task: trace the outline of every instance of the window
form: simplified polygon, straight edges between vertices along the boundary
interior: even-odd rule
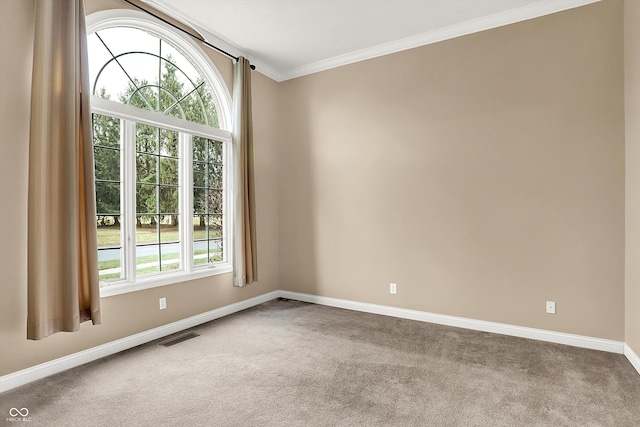
[[[181,281],[231,270],[228,232],[230,225],[228,194],[230,151],[229,95],[215,69],[206,56],[196,45],[137,12],[107,11],[88,16],[88,43],[93,115],[93,140],[96,186],[96,217],[98,232],[98,261],[102,295],[108,295]]]

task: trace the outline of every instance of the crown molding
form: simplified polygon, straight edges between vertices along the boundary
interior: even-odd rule
[[[374,58],[422,46],[507,25],[595,3],[602,0],[544,0],[515,9],[513,9],[432,31],[319,61],[290,69],[279,69],[270,65],[268,61],[262,60],[250,54],[231,42],[223,39],[193,22],[175,9],[155,0],[141,0],[157,10],[170,16],[182,23],[188,25],[201,34],[205,40],[236,56],[243,56],[256,66],[256,70],[275,81],[280,82]]]
[[[354,63],[450,39],[507,25],[567,10],[601,1],[602,0],[544,0],[536,3],[458,24],[372,47],[298,67],[282,72],[283,80],[287,80]]]

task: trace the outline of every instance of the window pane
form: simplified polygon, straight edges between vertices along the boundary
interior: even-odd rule
[[[124,55],[118,58],[119,64],[114,64],[115,60],[111,63],[121,68],[120,66],[129,72],[133,71],[139,76],[131,76],[139,78],[135,83],[135,88],[129,80],[124,89],[119,92],[120,96],[117,100],[124,103],[128,103],[144,109],[157,110],[157,88],[153,87],[149,87],[149,84],[155,85],[154,77],[157,75],[158,63],[157,58],[145,54],[135,53],[135,51],[124,50]],[[140,99],[129,102],[126,102],[134,92],[142,96]],[[157,50],[157,41],[154,45]],[[114,40],[110,40],[112,45]]]
[[[160,236],[161,242],[179,242],[179,230],[178,226],[179,220],[179,215],[162,215],[160,221]]]
[[[97,77],[101,67],[113,58],[112,56],[100,41],[95,33],[87,36],[88,46],[88,51],[91,52],[91,61],[89,61],[89,66],[90,82],[93,95],[98,95],[104,98],[109,98],[110,94],[106,93],[106,89],[102,83],[98,88],[94,83],[96,77]]]
[[[207,155],[208,151],[207,144],[207,139],[201,137],[193,136],[193,160],[196,161],[207,162]]]
[[[206,215],[197,215],[199,216],[194,216],[193,221],[193,240],[202,239],[207,239],[207,230],[206,223],[207,219]]]
[[[207,190],[203,189],[195,188],[194,191],[194,213],[207,213]]]
[[[204,107],[206,114],[207,119],[206,124],[215,128],[219,128],[219,120],[217,112],[218,99],[212,97],[213,92],[209,86],[209,85],[205,83],[198,88],[197,93],[197,98],[196,98],[194,94],[194,99],[198,100],[196,101],[204,103]]]
[[[110,148],[120,149],[120,120],[115,118],[98,114],[92,114],[93,124],[93,144],[97,146],[112,147]]]
[[[222,215],[209,215],[207,224],[208,226],[208,238],[221,238],[222,236],[223,225],[222,222]]]
[[[180,267],[180,262],[179,258],[180,252],[180,248],[178,243],[172,243],[168,244],[163,244],[160,246],[162,259],[161,268],[162,271],[174,270],[178,270]]]
[[[159,186],[160,196],[160,213],[178,213],[178,187]]]
[[[119,216],[110,216],[100,215],[96,217],[97,225],[97,240],[99,248],[112,247],[121,247],[120,218]]]
[[[156,183],[156,179],[157,163],[158,157],[153,155],[145,154],[140,154],[139,152],[136,156],[136,178],[137,182],[150,183]]]
[[[222,240],[218,239],[209,240],[209,262],[218,262],[223,260]]]
[[[120,220],[119,216],[97,216],[98,261],[99,275],[99,280],[102,281],[116,280],[122,278],[121,263],[121,243]]]
[[[165,184],[178,185],[178,161],[177,159],[161,157],[160,160],[160,184]]]
[[[96,209],[98,214],[120,214],[120,184],[108,182],[96,181],[95,185],[96,187]]]
[[[136,243],[139,244],[158,243],[159,235],[158,221],[158,217],[154,215],[137,215],[136,234]]]
[[[215,213],[222,214],[222,190],[209,189],[208,193],[209,213]]]
[[[102,281],[116,280],[122,278],[121,259],[121,248],[115,248],[113,249],[98,249],[98,256],[99,280]]]
[[[109,62],[102,71],[99,79],[97,82],[97,89],[94,88],[96,94],[103,98],[117,101],[121,100],[120,94],[126,89],[126,84],[125,80],[127,79],[126,75],[114,60],[113,62],[110,57]],[[122,82],[122,90],[118,90],[114,88],[112,83],[110,83],[116,81]]]
[[[206,184],[205,180],[206,172],[206,163],[194,162],[193,167],[193,183],[194,187],[204,187]]]
[[[139,85],[135,88],[131,83],[127,88],[125,93],[122,94],[119,98],[120,102],[138,107],[139,108],[155,111],[157,103],[157,97],[156,88],[148,85]]]
[[[140,152],[151,153],[155,154],[157,151],[158,129],[154,127],[145,125],[137,124],[136,127],[136,151]]]
[[[119,26],[111,28],[104,29],[97,32],[114,55],[122,54],[131,51],[149,51],[151,46],[154,47],[151,51],[157,51],[158,40],[155,36],[135,28]]]
[[[130,82],[125,73],[121,69],[104,46],[105,44],[113,55],[120,55],[119,60],[122,64],[126,64],[127,73],[138,82],[143,80],[152,81],[157,72],[157,65],[149,67],[141,66],[131,67],[137,63],[147,60],[153,61],[153,57],[146,55],[137,55],[128,53],[149,51],[149,47],[157,47],[158,43],[156,37],[143,31],[132,28],[119,26],[98,31],[88,37],[90,58],[89,65],[94,94],[105,87],[112,100],[120,100],[118,95],[126,92],[130,86]],[[110,60],[108,67],[121,72],[115,76],[105,76],[106,70],[98,77],[98,70]]]
[[[179,107],[184,113],[187,120],[204,124],[207,124],[206,121],[209,120],[197,93],[195,92],[180,101]],[[176,110],[178,107],[176,105]]]
[[[100,180],[120,181],[120,151],[121,150],[95,147],[94,152],[95,179]]]
[[[195,241],[193,245],[194,254],[193,252],[194,260],[194,266],[204,265],[208,264],[208,240],[203,240],[201,241]]]
[[[157,212],[157,203],[156,192],[157,186],[153,185],[143,184],[137,184],[136,199],[136,207],[137,213],[148,213],[152,214]]]
[[[209,153],[208,162],[215,163],[223,163],[223,147],[221,142],[217,141],[209,140]]]
[[[223,186],[223,168],[221,164],[208,164],[208,187],[213,188],[221,189]]]
[[[172,96],[170,97],[165,97],[166,93],[164,92],[162,93],[163,105],[161,111],[166,115],[183,119],[187,119],[186,111],[183,104],[179,100],[179,99]],[[164,109],[164,105],[166,105],[166,109]]]
[[[159,245],[150,245],[146,246],[136,246],[136,276],[142,276],[158,272],[160,271],[160,264]]]
[[[160,137],[160,154],[164,156],[168,156],[176,158],[178,157],[178,133],[169,130],[161,129],[159,139]]]

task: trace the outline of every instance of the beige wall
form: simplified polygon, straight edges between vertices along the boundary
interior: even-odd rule
[[[28,152],[30,85],[34,22],[34,2],[25,0],[1,0],[0,5],[0,48],[2,64],[0,68],[0,144],[2,155],[0,159],[0,330],[0,376],[40,363],[207,311],[277,289],[278,239],[277,170],[275,164],[278,140],[276,136],[276,83],[258,73],[253,73],[254,117],[257,201],[258,247],[260,283],[244,288],[233,288],[230,274],[106,298],[102,299],[103,324],[99,326],[83,324],[79,333],[60,333],[41,341],[26,341],[26,296],[27,262],[26,251],[27,225],[26,221],[27,201]],[[87,0],[87,12],[110,7],[122,7],[124,3],[113,0]],[[229,85],[232,67],[230,60],[216,54],[211,55]],[[168,308],[162,311],[158,310],[158,297],[167,296]]]
[[[626,278],[625,298],[626,302],[625,315],[625,341],[633,349],[635,353],[640,355],[640,119],[640,2],[633,0],[625,0],[625,7],[625,99],[626,131]]]
[[[623,3],[608,1],[315,74],[283,83],[281,93],[283,125],[280,173],[280,271],[283,288],[301,292],[618,340],[624,339],[624,198]],[[557,301],[557,315],[545,315],[545,300]],[[398,295],[389,295],[389,282],[398,282]]]

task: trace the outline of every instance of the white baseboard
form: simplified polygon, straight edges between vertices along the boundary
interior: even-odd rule
[[[165,325],[38,365],[0,377],[0,393],[75,367],[134,347],[237,312],[260,304],[279,297],[306,302],[352,310],[456,327],[538,340],[615,353],[624,354],[640,374],[640,359],[629,346],[622,342],[531,328],[465,318],[347,300],[279,290],[268,293]]]
[[[624,349],[624,354],[635,369],[640,375],[640,358],[625,342]]]
[[[538,329],[452,316],[360,302],[287,291],[280,291],[279,297],[329,306],[370,313],[420,321],[475,330],[531,339],[621,354],[625,353],[625,346],[624,342]]]
[[[279,297],[279,290],[232,304],[146,331],[79,352],[25,369],[0,377],[0,393],[43,378],[131,348],[181,331],[234,313]]]

